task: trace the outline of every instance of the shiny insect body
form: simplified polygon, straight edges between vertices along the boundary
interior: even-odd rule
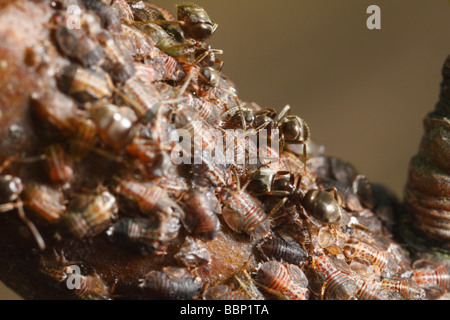
[[[151,16],[146,17],[145,14],[138,19],[142,21],[127,21],[128,25],[133,25],[148,36],[158,49],[167,54],[174,57],[179,58],[183,56],[188,56],[196,51],[196,42],[193,40],[184,38],[180,32],[175,29],[169,30],[163,28],[160,24],[174,24],[161,20],[157,21],[153,20]],[[136,10],[134,13],[136,19],[137,17]]]
[[[420,260],[415,261],[413,265],[413,269],[414,273],[413,277],[416,282],[422,287],[426,289],[435,287],[440,289],[444,293],[450,291],[450,268],[443,264],[439,264],[434,262],[423,259]]]
[[[137,129],[138,133],[134,137],[131,142],[125,147],[126,153],[138,159],[143,164],[153,163],[158,156],[160,151],[155,141],[144,135],[141,135],[139,128]]]
[[[142,281],[139,287],[145,291],[150,297],[159,299],[182,300],[191,300],[197,296],[202,287],[202,282],[200,278],[191,276],[189,272],[184,268],[166,267],[161,271],[157,271],[155,270],[148,273]]]
[[[81,159],[87,155],[90,150],[95,150],[95,147],[97,131],[94,121],[86,116],[74,119],[73,123],[76,129],[72,135],[69,140],[69,150],[70,156],[76,159]]]
[[[199,113],[192,107],[184,103],[181,108],[178,109],[175,118],[175,124],[176,128],[184,130],[188,133],[191,140],[191,145],[185,147],[201,150],[206,150],[212,152],[216,148],[217,144],[216,137],[215,135],[216,131],[201,118],[199,117]],[[186,150],[191,155],[190,150]]]
[[[345,300],[352,299],[356,296],[357,290],[357,285],[354,279],[350,275],[350,274],[342,271],[336,265],[337,259],[332,256],[321,255],[323,256],[313,256],[313,270],[321,276],[322,280],[322,288],[320,294],[321,298],[324,298],[334,300]]]
[[[381,281],[381,285],[389,292],[396,292],[400,294],[404,299],[409,300],[421,300],[425,299],[426,295],[425,291],[421,288],[417,282],[412,279],[398,279],[386,278]]]
[[[81,194],[72,199],[68,206],[67,211],[62,217],[61,220],[62,227],[64,228],[77,238],[82,238],[88,236],[94,236],[105,230],[111,223],[111,222],[117,218],[118,208],[115,197],[107,191],[104,191],[97,195],[91,194]]]
[[[280,261],[285,262],[296,265],[303,265],[306,263],[306,259],[308,255],[301,245],[294,241],[287,241],[279,237],[276,237],[265,240],[258,245],[258,248],[263,255],[268,259],[274,259]]]
[[[181,42],[184,36],[183,32],[181,28],[177,22],[173,14],[166,9],[160,7],[154,4],[146,2],[141,2],[133,1],[136,2],[131,5],[131,10],[133,11],[136,21],[140,21],[155,24],[159,26],[165,30],[169,34],[173,36],[177,40]]]
[[[203,41],[209,38],[213,34],[217,27],[217,24],[213,24],[206,11],[206,10],[199,6],[194,4],[183,4],[177,6],[178,19],[180,22],[182,28],[185,32],[187,36],[192,38],[198,41]]]
[[[254,180],[249,183],[249,187],[252,192],[257,195],[262,195],[281,196],[282,200],[274,207],[273,212],[275,212],[285,204],[290,205],[299,205],[305,209],[307,214],[311,216],[311,221],[317,224],[339,225],[342,214],[341,208],[335,197],[325,190],[311,189],[305,192],[301,186],[302,175],[295,175],[288,171],[282,171],[276,172],[269,168],[262,167],[253,172],[251,178]],[[329,192],[336,192],[333,189]]]
[[[169,241],[174,239],[178,233],[178,229],[174,230],[165,227],[164,221],[160,222],[154,221],[147,218],[138,217],[134,218],[124,218],[118,221],[118,222],[108,229],[107,233],[113,241],[132,247],[134,247],[142,253],[164,252],[164,245]]]
[[[227,128],[234,128],[238,126],[244,129],[248,126],[255,129],[259,127],[263,127],[269,130],[277,127],[276,121],[273,119],[276,115],[276,111],[273,109],[266,108],[259,110],[255,110],[250,107],[245,107],[245,104],[239,104],[238,106],[231,108],[225,112],[221,115],[222,127]]]
[[[77,128],[74,123],[77,107],[73,99],[65,95],[58,91],[54,92],[48,92],[38,95],[32,95],[30,107],[37,117],[40,127],[44,127],[46,133],[56,131],[57,133],[67,137],[73,135]],[[47,130],[50,128],[54,130]]]
[[[212,192],[197,190],[199,189],[191,189],[184,195],[185,211],[185,215],[184,224],[191,233],[198,238],[206,241],[214,239],[220,229],[220,222],[217,215],[222,213],[219,205],[218,200]]]
[[[148,66],[154,69],[153,81],[162,81],[166,80],[181,81],[185,77],[185,73],[181,66],[180,62],[175,58],[157,49],[155,49],[156,52],[152,55],[152,59],[148,61],[146,60]]]
[[[271,231],[271,219],[263,210],[260,203],[248,193],[244,190],[240,190],[239,186],[237,190],[227,186],[222,189],[220,195],[220,199],[224,206],[223,209],[223,217],[228,226],[234,231],[247,233],[246,234],[256,238],[261,238],[267,236]]]
[[[46,158],[49,170],[49,175],[51,180],[56,183],[60,184],[64,184],[72,182],[74,172],[73,171],[71,163],[68,158],[63,148],[60,144],[54,144],[46,147]]]
[[[60,76],[60,89],[65,93],[70,95],[80,102],[95,101],[104,98],[108,98],[112,96],[114,86],[110,77],[107,73],[97,70],[93,70],[72,64],[63,70]]]
[[[225,125],[230,125],[234,126],[242,124],[243,130],[248,126],[255,129],[258,128],[264,128],[268,130],[270,136],[271,130],[278,129],[280,136],[282,142],[286,144],[306,144],[310,136],[310,131],[306,122],[298,116],[294,115],[286,115],[291,107],[287,105],[279,114],[272,108],[265,108],[257,110],[239,105],[231,109],[221,115]]]
[[[23,196],[26,207],[30,209],[39,217],[50,223],[57,223],[66,209],[65,205],[63,203],[64,195],[60,190],[49,185],[36,183],[29,183],[25,185]]]
[[[357,291],[356,296],[358,300],[389,300],[389,294],[387,290],[383,287],[381,283],[374,280],[370,280],[366,281],[359,279],[356,280]]]
[[[170,198],[165,190],[156,184],[152,183],[145,183],[129,179],[116,178],[117,185],[116,192],[136,202],[139,207],[141,212],[148,215],[150,213],[156,211],[161,211],[169,216],[173,215],[174,209],[177,211],[178,215],[184,216],[184,212],[175,201]]]
[[[217,126],[220,122],[219,112],[216,105],[212,102],[206,99],[195,97],[190,94],[187,104],[192,105],[195,110],[199,113],[200,118],[204,119],[207,123],[213,127]]]
[[[347,241],[343,248],[344,250],[343,252],[347,259],[353,259],[357,257],[364,260],[370,261],[371,264],[381,269],[379,270],[384,270],[388,263],[388,259],[387,252],[383,250],[374,247],[355,238],[352,238]]]
[[[127,145],[130,144],[136,132],[135,124],[138,119],[132,109],[125,107],[121,107],[111,104],[106,104],[104,105],[95,106],[90,110],[91,118],[95,123],[97,128],[97,131],[103,142],[117,150],[121,149]]]
[[[281,298],[292,300],[306,300],[310,297],[307,289],[308,281],[303,272],[295,265],[290,265],[286,266],[280,262],[274,261],[269,261],[260,265],[257,271],[256,278],[258,283],[262,284],[263,288]]]
[[[100,1],[96,0],[81,0],[82,4],[84,4],[85,8],[94,12],[100,17],[100,21],[102,26],[111,32],[115,33],[116,32],[120,32],[121,28],[121,19],[118,13],[111,7]]]
[[[160,103],[160,97],[159,93],[153,84],[149,83],[145,83],[135,78],[128,79],[120,88],[118,92],[123,101],[133,109],[139,119],[144,119],[146,122],[152,119],[156,116]]]
[[[87,300],[110,300],[111,290],[107,283],[96,273],[93,275],[86,276],[82,275],[79,275],[80,287],[74,289],[73,294],[80,299]]]
[[[210,184],[215,187],[215,192],[220,193],[223,187],[224,187],[228,184],[229,176],[228,172],[223,164],[217,163],[211,156],[208,150],[203,150],[201,151],[194,151],[194,162],[196,157],[201,157],[201,163],[193,165],[193,180],[194,184],[201,185],[205,185],[204,181],[206,180],[208,185]]]
[[[157,70],[154,66],[142,63],[135,63],[134,65],[136,72],[135,77],[141,81],[147,83],[151,83],[159,79],[160,77],[161,72]]]

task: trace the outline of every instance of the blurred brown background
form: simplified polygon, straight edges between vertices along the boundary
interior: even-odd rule
[[[214,22],[220,25],[209,42],[214,48],[223,49],[224,71],[236,83],[241,99],[279,110],[287,104],[309,124],[313,140],[324,145],[327,153],[350,162],[372,181],[384,183],[401,198],[406,178],[408,160],[417,152],[422,132],[422,117],[433,109],[438,97],[441,67],[450,50],[450,6],[447,0],[379,0],[375,1],[353,0],[283,0],[279,1],[237,0],[218,1],[196,0],[194,2],[204,7]],[[381,30],[370,30],[366,28],[367,6],[377,4],[381,9]],[[21,299],[17,295],[0,284],[0,299]],[[154,0],[155,4],[165,7],[175,13],[176,0]]]

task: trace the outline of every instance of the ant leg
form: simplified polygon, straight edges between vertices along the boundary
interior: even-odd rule
[[[19,156],[19,154],[15,154],[15,155],[8,157],[3,163],[0,167],[0,173],[2,173],[5,169],[11,165],[11,163],[15,161]]]
[[[17,208],[19,217],[27,226],[30,230],[34,237],[39,247],[42,251],[45,250],[46,246],[44,241],[42,237],[34,224],[27,218],[23,209],[23,205],[21,200],[19,199],[18,198],[17,204]]]
[[[278,115],[275,121],[278,123],[282,120],[287,113],[289,111],[290,107],[289,105],[286,105]]]
[[[307,175],[307,169],[306,171],[307,165],[307,147],[306,143],[303,143],[303,162],[304,166],[303,170],[305,175]]]
[[[236,169],[235,168],[231,168],[231,170],[234,175],[236,180],[237,190],[239,193],[241,190],[240,183],[240,179]]]
[[[142,21],[138,21],[127,19],[126,18],[121,20],[131,24],[143,25],[150,24],[164,24],[171,25],[176,24],[181,25],[185,23],[183,21],[179,21],[161,20],[152,20]]]

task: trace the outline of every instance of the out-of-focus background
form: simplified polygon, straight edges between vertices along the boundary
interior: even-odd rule
[[[313,140],[325,146],[326,153],[350,162],[373,182],[383,183],[401,198],[406,180],[407,167],[410,157],[416,153],[423,132],[422,123],[423,116],[432,110],[437,102],[443,62],[450,52],[450,6],[447,0],[371,0],[289,0],[273,1],[251,0],[230,0],[222,1],[194,0],[197,4],[204,7],[214,22],[220,26],[208,43],[218,49],[223,49],[224,71],[236,84],[241,99],[279,110],[289,103],[292,113],[300,115],[309,124]],[[374,4],[381,8],[381,30],[369,30],[366,26],[366,21],[370,16],[365,9]],[[176,13],[174,6],[182,1],[170,0],[156,0],[152,2]],[[0,299],[21,299],[15,294],[0,284]]]

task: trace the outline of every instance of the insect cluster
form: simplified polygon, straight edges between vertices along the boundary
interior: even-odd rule
[[[12,211],[18,212],[22,237],[32,240],[39,274],[66,296],[85,299],[292,299],[296,300],[319,299],[437,299],[450,290],[448,266],[423,259],[414,262],[394,239],[393,232],[396,223],[397,201],[385,189],[370,182],[350,165],[336,158],[324,155],[311,139],[309,126],[301,117],[289,114],[289,106],[280,111],[241,101],[231,80],[222,73],[221,51],[206,44],[217,28],[204,9],[194,4],[178,5],[176,17],[166,10],[144,1],[126,0],[67,0],[37,3],[24,1],[22,10],[38,5],[46,30],[34,46],[24,49],[26,66],[46,81],[35,81],[28,95],[24,114],[11,116],[2,151],[3,161],[0,180],[2,224],[18,222]],[[81,269],[80,287],[72,290],[66,286],[75,266]],[[79,11],[75,16],[67,9],[75,4]],[[225,153],[219,153],[222,145],[228,146]]]

